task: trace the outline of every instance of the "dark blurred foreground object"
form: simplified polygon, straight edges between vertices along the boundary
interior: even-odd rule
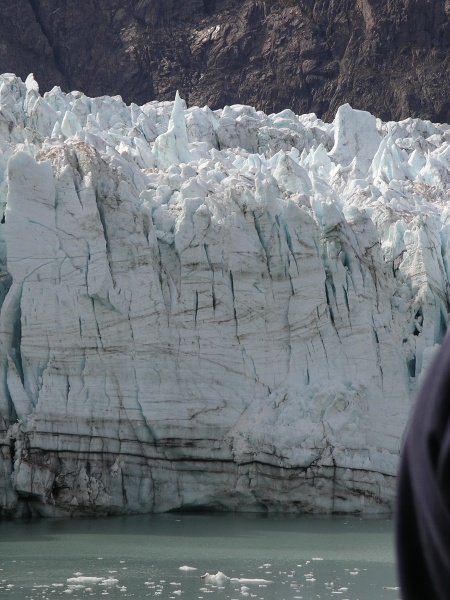
[[[408,431],[404,447],[399,480],[399,491],[397,509],[397,542],[398,566],[403,600],[448,600],[450,596],[450,335],[447,335],[442,346],[430,367],[418,398],[413,418]]]
[[[313,112],[327,121],[333,120],[338,106],[348,102],[356,109],[366,110],[384,120],[399,120],[409,117],[417,117],[435,122],[450,122],[450,0],[404,0],[393,2],[378,0],[347,0],[339,2],[324,0],[104,0],[0,0],[0,72],[12,72],[24,79],[32,71],[43,93],[58,84],[66,91],[80,90],[89,96],[121,94],[125,102],[142,104],[151,100],[173,100],[177,89],[189,105],[208,105],[213,109],[236,103],[249,104],[268,113],[290,108],[298,114]]]

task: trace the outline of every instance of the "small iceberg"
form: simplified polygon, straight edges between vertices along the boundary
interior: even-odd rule
[[[70,578],[67,579],[67,583],[72,584],[94,584],[102,582],[106,578],[102,577],[95,577],[80,576],[76,577]]]
[[[204,582],[220,585],[229,581],[234,582],[250,584],[261,584],[272,583],[272,581],[264,579],[258,578],[231,578],[227,576],[219,570],[216,574],[212,574],[206,573],[200,577],[206,581]]]

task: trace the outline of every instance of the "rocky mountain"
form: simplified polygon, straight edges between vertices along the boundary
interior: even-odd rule
[[[288,108],[298,113],[315,112],[320,118],[331,121],[340,105],[348,101],[354,108],[368,110],[384,120],[398,120],[411,116],[441,122],[450,122],[450,0],[400,0],[396,2],[377,0],[186,0],[82,0],[63,2],[59,0],[3,0],[0,7],[0,72],[13,72],[25,78],[29,72],[34,72],[43,92],[58,84],[65,90],[79,89],[91,96],[120,94],[126,102],[142,104],[151,100],[172,100],[178,88],[189,105],[208,105],[213,109],[236,103],[251,105],[268,113]]]

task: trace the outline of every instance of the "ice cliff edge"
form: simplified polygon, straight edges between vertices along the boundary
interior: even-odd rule
[[[450,127],[416,119],[387,123],[343,105],[331,125],[311,114],[298,116],[288,110],[271,116],[239,104],[219,110],[185,106],[181,101],[126,106],[119,97],[88,98],[80,92],[64,94],[57,87],[42,97],[32,76],[24,82],[10,74],[0,76],[0,512],[2,516],[124,513],[203,508],[270,511],[371,512],[391,510],[400,448],[418,379],[448,327],[449,243]]]

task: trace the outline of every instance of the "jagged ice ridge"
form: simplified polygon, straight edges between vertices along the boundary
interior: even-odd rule
[[[391,510],[395,495],[395,478],[402,438],[418,382],[448,326],[450,127],[416,119],[386,123],[347,105],[340,107],[333,124],[324,123],[313,114],[298,116],[289,110],[269,116],[248,106],[236,105],[212,112],[206,107],[186,108],[181,100],[126,106],[119,97],[88,98],[79,91],[66,94],[55,88],[42,97],[32,75],[24,82],[9,73],[0,77],[0,494],[0,512],[3,516],[125,513],[200,508],[265,511],[372,512]]]

